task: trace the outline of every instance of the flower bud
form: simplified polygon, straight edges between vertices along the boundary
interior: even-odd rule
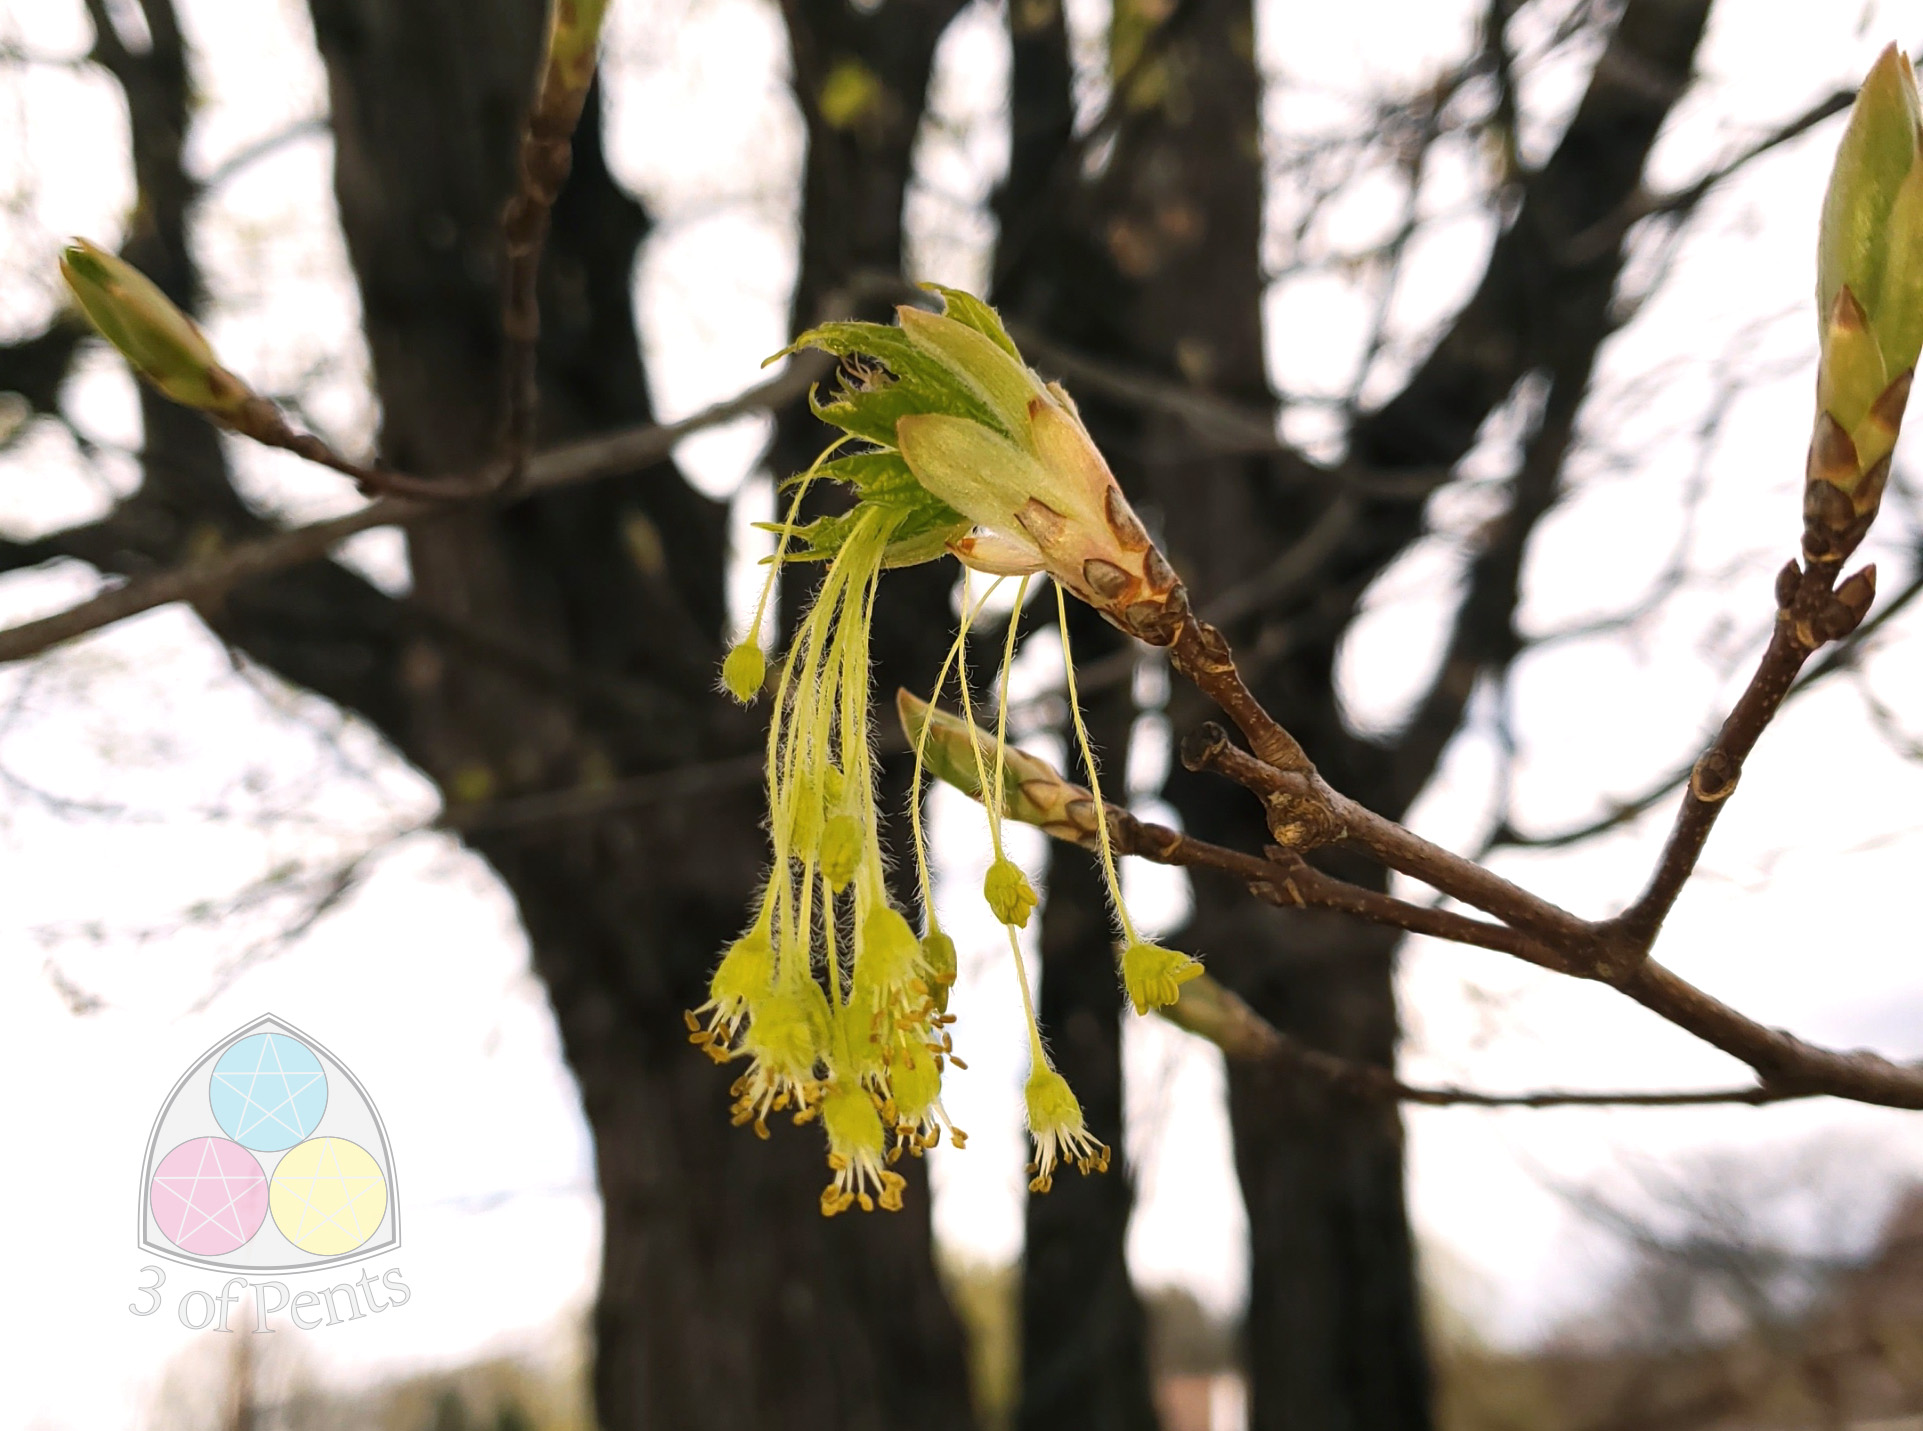
[[[725,658],[722,669],[722,684],[727,691],[740,705],[750,704],[762,690],[766,676],[766,658],[759,645],[752,641],[744,641],[731,649]]]
[[[1005,857],[1000,857],[991,865],[984,880],[984,896],[992,911],[1003,924],[1025,929],[1031,913],[1039,901],[1036,893],[1019,866]]]
[[[1003,815],[1009,819],[1036,826],[1053,837],[1077,843],[1091,843],[1095,833],[1094,803],[1088,789],[1067,780],[1046,761],[1010,745],[1003,750]],[[897,691],[897,713],[911,748],[919,744],[929,774],[978,800],[981,794],[979,770],[969,743],[971,732],[984,751],[992,749],[994,739],[958,715],[936,708],[903,689]]]
[[[1849,500],[1840,503],[1814,492],[1806,504],[1805,547],[1812,560],[1841,560],[1862,538],[1877,511],[1923,337],[1923,147],[1923,109],[1910,61],[1892,45],[1878,57],[1859,91],[1838,150],[1822,209],[1818,248],[1817,300],[1821,357],[1818,382],[1818,410],[1806,472],[1810,487],[1831,486]]]
[[[147,382],[175,402],[230,420],[256,398],[242,381],[220,366],[204,334],[155,284],[131,264],[83,239],[76,239],[60,256],[61,273],[79,307],[91,324]]]

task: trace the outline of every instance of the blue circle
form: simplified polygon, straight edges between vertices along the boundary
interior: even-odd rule
[[[261,1033],[238,1040],[221,1055],[211,1075],[209,1094],[213,1116],[230,1139],[253,1151],[282,1151],[306,1140],[318,1124],[327,1105],[327,1080],[317,1056],[304,1043],[283,1034]]]

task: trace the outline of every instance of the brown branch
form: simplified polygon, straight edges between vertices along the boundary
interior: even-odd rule
[[[138,577],[52,615],[0,630],[0,664],[37,655],[57,644],[174,601],[205,602],[240,583],[323,559],[345,538],[376,527],[411,524],[447,511],[450,503],[386,495],[351,513],[238,544],[200,563]],[[505,500],[649,466],[666,458],[680,438],[745,414],[782,406],[805,392],[827,369],[827,363],[810,355],[791,360],[781,372],[741,393],[677,422],[642,426],[564,445],[537,456],[529,465],[525,483]]]
[[[1747,757],[1789,693],[1806,660],[1825,642],[1850,633],[1862,621],[1874,592],[1874,567],[1868,568],[1833,591],[1837,564],[1811,561],[1802,569],[1792,562],[1778,577],[1778,618],[1769,644],[1753,677],[1711,745],[1694,764],[1682,804],[1651,880],[1636,902],[1602,927],[1611,942],[1621,941],[1633,957],[1646,954],[1692,871],[1725,803],[1734,792]]]
[[[1249,788],[1266,806],[1271,833],[1285,849],[1298,853],[1331,843],[1364,852],[1388,868],[1420,880],[1440,892],[1483,911],[1559,950],[1586,949],[1593,941],[1593,928],[1585,921],[1468,860],[1426,840],[1330,788],[1312,768],[1306,772],[1277,769],[1233,745],[1220,727],[1209,723],[1184,740],[1181,755],[1186,768],[1221,774]]]
[[[1198,840],[1162,825],[1142,821],[1121,810],[1109,812],[1115,850],[1165,865],[1216,870],[1241,880],[1255,897],[1277,907],[1317,908],[1346,913],[1408,932],[1503,952],[1566,973],[1565,963],[1546,947],[1513,928],[1406,901],[1342,881],[1312,866],[1295,852],[1275,847],[1265,858]],[[1097,847],[1092,831],[1077,841],[1090,849]]]
[[[469,805],[450,805],[434,823],[434,827],[466,836],[525,831],[641,809],[756,783],[764,767],[760,752],[614,780],[602,785],[544,792]]]
[[[505,208],[501,222],[505,262],[502,321],[505,345],[503,374],[506,416],[500,481],[509,491],[518,488],[528,476],[538,404],[537,354],[540,326],[538,283],[541,256],[549,230],[551,211],[572,166],[572,137],[580,121],[596,67],[599,31],[608,0],[551,0],[548,39],[537,93],[528,115],[520,144],[517,190]]]
[[[1853,89],[1834,91],[1758,138],[1730,159],[1681,189],[1659,195],[1638,191],[1604,219],[1570,239],[1564,249],[1565,260],[1574,263],[1588,262],[1616,247],[1633,224],[1650,217],[1690,213],[1712,191],[1761,156],[1798,137],[1825,120],[1849,108],[1857,92]]]
[[[1688,781],[1696,761],[1692,760],[1672,770],[1635,797],[1613,802],[1606,813],[1582,824],[1539,835],[1526,834],[1504,821],[1491,835],[1483,853],[1499,848],[1554,849],[1577,844],[1626,825],[1657,805]],[[1919,573],[1848,635],[1834,644],[1801,674],[1783,701],[1786,705],[1829,677],[1854,666],[1864,646],[1879,630],[1923,596],[1923,572]]]
[[[1336,1055],[1313,1047],[1275,1028],[1237,995],[1207,975],[1186,984],[1177,1003],[1160,1011],[1166,1020],[1217,1045],[1227,1057],[1241,1063],[1274,1065],[1280,1072],[1311,1077],[1334,1094],[1370,1102],[1401,1102],[1429,1106],[1509,1107],[1616,1106],[1669,1107],[1716,1105],[1760,1105],[1807,1097],[1807,1093],[1765,1086],[1695,1090],[1625,1091],[1547,1089],[1515,1093],[1494,1093],[1451,1085],[1429,1086],[1406,1083],[1389,1068]]]
[[[1171,650],[1175,664],[1239,723],[1257,754],[1239,750],[1219,727],[1204,727],[1183,743],[1184,765],[1230,777],[1258,796],[1278,844],[1262,869],[1260,882],[1269,885],[1288,859],[1329,843],[1355,849],[1497,919],[1547,949],[1537,963],[1611,984],[1670,1022],[1751,1065],[1769,1096],[1822,1093],[1888,1106],[1923,1108],[1923,1066],[1897,1064],[1872,1053],[1828,1051],[1762,1025],[1647,959],[1649,949],[1749,754],[1813,651],[1858,629],[1874,594],[1873,567],[1835,585],[1841,559],[1868,523],[1856,518],[1837,542],[1818,502],[1806,518],[1806,565],[1791,563],[1779,577],[1777,631],[1748,689],[1697,768],[1668,846],[1644,895],[1617,920],[1588,922],[1388,820],[1327,786],[1295,742],[1249,694],[1221,635],[1191,616]],[[1397,928],[1417,930],[1404,902],[1310,881],[1328,906]],[[1193,860],[1253,877],[1257,867],[1226,850]],[[1470,928],[1450,933],[1431,923],[1439,937],[1492,947],[1481,921],[1468,921]],[[1520,946],[1506,951],[1528,958],[1540,951]],[[1293,892],[1307,903],[1300,873]]]

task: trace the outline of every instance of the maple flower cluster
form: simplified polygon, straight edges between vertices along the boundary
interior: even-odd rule
[[[921,896],[920,933],[892,900],[877,802],[871,719],[869,632],[884,571],[954,555],[971,571],[1018,580],[1017,612],[1035,576],[1054,581],[1075,729],[1088,771],[1095,772],[1068,659],[1065,592],[1093,605],[1118,627],[1154,645],[1174,640],[1188,611],[1183,588],[1127,503],[1065,391],[1028,368],[991,307],[958,290],[937,289],[943,313],[902,306],[897,325],[833,322],[804,333],[789,350],[820,348],[842,359],[835,391],[813,410],[843,435],[797,479],[752,628],[723,663],[722,684],[745,703],[771,685],[759,638],[775,573],[800,562],[826,566],[773,683],[765,768],[772,860],[752,924],[720,960],[705,1003],[688,1014],[692,1040],[720,1062],[746,1064],[732,1088],[734,1120],[765,1136],[771,1114],[823,1124],[832,1179],[822,1194],[822,1212],[899,1208],[905,1181],[892,1166],[949,1136],[964,1141],[941,1106],[942,1077],[955,1058],[947,1004],[957,953],[933,906],[919,802],[922,773],[932,769],[983,802],[994,849],[982,897],[1005,929],[1030,1028],[1031,1066],[1024,1099],[1035,1149],[1031,1187],[1046,1192],[1059,1165],[1103,1171],[1110,1153],[1087,1129],[1079,1102],[1045,1052],[1018,938],[1038,901],[1027,875],[1003,850],[1003,819],[1036,819],[1037,801],[1088,800],[1120,930],[1118,968],[1137,1012],[1173,1003],[1200,963],[1139,938],[1123,904],[1098,782],[1084,794],[1006,743],[1007,671],[1015,650],[1012,618],[1002,654],[1000,711],[992,738],[975,727],[966,669],[968,632],[982,601],[964,598],[961,625],[926,704],[903,694],[902,721],[914,743],[916,773],[910,811]],[[800,523],[801,502],[811,484],[826,480],[847,488],[855,499],[844,512]],[[965,719],[931,713],[953,671]]]

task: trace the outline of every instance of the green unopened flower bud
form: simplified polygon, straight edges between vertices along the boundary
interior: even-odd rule
[[[1190,956],[1152,943],[1137,941],[1129,945],[1122,955],[1122,970],[1125,989],[1137,1015],[1175,1004],[1180,996],[1180,986],[1203,975],[1203,966]]]
[[[255,396],[242,381],[220,366],[203,333],[150,279],[122,259],[83,239],[77,239],[61,253],[61,273],[78,306],[92,325],[146,381],[175,402],[224,418],[234,418]]]
[[[1923,109],[1910,61],[1892,45],[1879,56],[1860,89],[1839,147],[1823,205],[1819,232],[1817,294],[1821,358],[1818,383],[1818,409],[1806,473],[1805,551],[1813,560],[1838,561],[1859,543],[1877,511],[1923,338]]]
[[[984,897],[1000,923],[1024,929],[1032,911],[1038,903],[1038,897],[1020,867],[1005,857],[1001,857],[990,866],[984,881]]]
[[[831,890],[838,893],[849,883],[859,864],[862,852],[864,832],[861,822],[853,816],[844,814],[831,817],[824,826],[820,846],[821,871]]]
[[[1053,837],[1086,844],[1095,836],[1096,818],[1093,798],[1087,789],[1069,781],[1044,760],[1010,745],[1003,752],[1003,815],[1009,819],[1036,826]],[[897,709],[902,728],[912,747],[920,745],[928,773],[975,799],[980,799],[980,774],[969,737],[986,752],[993,748],[993,738],[958,715],[936,708],[905,690],[897,690]]]
[[[722,682],[724,687],[737,702],[744,705],[751,703],[761,691],[766,677],[766,658],[759,645],[750,640],[734,646],[728,653],[722,666]]]

